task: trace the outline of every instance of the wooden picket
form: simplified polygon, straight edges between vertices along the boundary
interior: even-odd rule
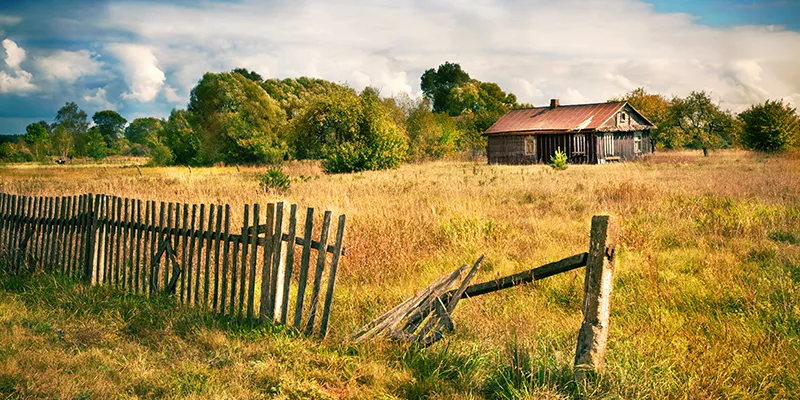
[[[314,208],[306,209],[306,219],[299,228],[297,204],[271,203],[264,208],[259,204],[244,204],[241,230],[233,229],[230,205],[168,203],[126,198],[101,194],[56,197],[24,196],[0,193],[0,268],[15,272],[24,269],[59,273],[79,277],[94,285],[110,285],[129,292],[150,296],[173,295],[176,301],[240,319],[291,325],[305,334],[325,337],[327,333],[339,261],[345,250],[343,245],[346,216],[339,215],[332,245],[328,243],[332,224],[332,213],[325,210],[318,238],[314,238]]]

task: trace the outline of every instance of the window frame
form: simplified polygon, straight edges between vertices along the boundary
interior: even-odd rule
[[[527,156],[536,156],[536,136],[534,135],[527,135],[524,139],[524,154]]]

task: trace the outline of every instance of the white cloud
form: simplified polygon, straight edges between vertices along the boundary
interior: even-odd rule
[[[158,66],[158,61],[152,50],[146,46],[131,44],[113,43],[105,47],[118,58],[122,63],[122,68],[125,74],[125,79],[130,91],[122,94],[122,98],[127,99],[135,99],[142,102],[149,102],[155,100],[163,85],[166,78],[164,73]]]
[[[0,93],[14,93],[31,91],[37,89],[31,81],[33,77],[32,74],[22,69],[20,65],[25,59],[25,50],[20,47],[13,41],[9,39],[3,39],[2,45],[6,52],[5,63],[8,67],[8,71],[0,70]]]
[[[514,92],[523,103],[546,104],[551,97],[561,96],[563,101],[604,101],[639,86],[668,95],[686,95],[692,90],[709,90],[735,111],[766,98],[793,98],[800,90],[800,33],[772,27],[715,28],[698,24],[695,16],[680,13],[658,14],[650,4],[636,0],[603,2],[534,0],[520,3],[501,0],[451,0],[375,2],[368,4],[310,0],[301,4],[294,2],[270,2],[204,3],[204,7],[162,4],[110,3],[108,16],[121,29],[131,32],[141,46],[111,47],[125,64],[126,80],[131,88],[130,98],[154,99],[164,83],[164,71],[169,71],[169,84],[180,93],[187,93],[205,71],[220,71],[243,65],[268,77],[309,75],[351,84],[358,89],[367,85],[379,87],[385,95],[418,89],[420,73],[445,61],[457,62],[476,79],[498,82],[505,90]],[[137,53],[126,57],[120,53]]]
[[[183,96],[179,95],[176,89],[167,85],[164,87],[164,91],[167,101],[172,104],[176,104],[183,103],[187,102],[187,99]]]
[[[87,103],[92,105],[100,109],[111,109],[115,108],[113,104],[107,100],[106,95],[106,88],[98,88],[93,91],[87,91],[87,93],[83,95],[83,100]]]
[[[73,83],[79,78],[85,75],[92,75],[98,73],[101,69],[102,63],[94,59],[95,54],[87,50],[73,51],[58,50],[46,56],[35,57],[36,63],[39,69],[43,72],[43,76],[49,79],[61,81],[68,83]]]
[[[26,54],[25,50],[21,48],[13,41],[9,39],[5,39],[1,42],[6,52],[5,63],[12,69],[19,69],[22,61],[24,61]]]

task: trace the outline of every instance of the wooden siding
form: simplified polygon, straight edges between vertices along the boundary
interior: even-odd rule
[[[508,135],[506,136],[489,136],[487,146],[487,156],[489,164],[536,164],[538,161],[535,155],[525,155],[525,139],[529,135]]]
[[[595,148],[600,159],[604,159],[607,157],[619,157],[621,161],[629,161],[634,159],[639,156],[648,154],[650,151],[650,140],[648,131],[639,132],[621,132],[600,134],[596,135],[599,139]],[[613,154],[606,154],[603,137],[608,135],[613,135]],[[641,134],[641,152],[635,154],[634,147],[634,135]]]
[[[591,150],[596,148],[597,138],[593,133],[580,134],[571,133],[567,134],[545,134],[535,135],[536,145],[536,151],[534,155],[525,154],[525,139],[531,135],[522,135],[488,136],[487,156],[489,164],[526,164],[549,163],[551,158],[559,148],[569,156],[569,162],[574,164],[597,163],[596,152]],[[576,151],[576,135],[585,135],[585,148],[582,154]]]

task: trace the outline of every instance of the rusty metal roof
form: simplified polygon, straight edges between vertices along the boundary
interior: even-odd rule
[[[545,133],[554,133],[572,131],[597,131],[607,121],[626,105],[626,102],[612,102],[608,103],[565,105],[553,108],[545,107],[511,110],[492,125],[489,129],[485,131],[483,135],[518,132]]]

